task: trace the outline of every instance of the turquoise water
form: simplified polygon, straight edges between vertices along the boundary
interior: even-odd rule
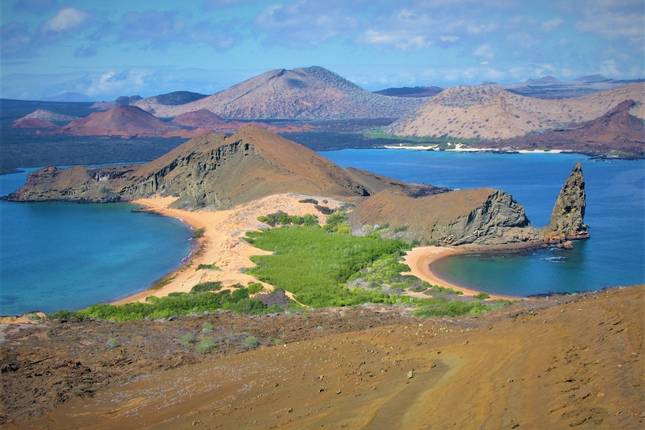
[[[134,206],[126,204],[22,203],[0,201],[0,315],[15,314],[35,310],[52,311],[62,309],[77,309],[91,304],[113,300],[143,290],[165,274],[175,269],[191,251],[190,230],[176,220],[151,214],[131,212]],[[18,188],[25,181],[26,173],[0,175],[0,194],[4,195]]]
[[[524,206],[533,226],[547,225],[556,196],[575,162],[582,162],[587,184],[587,207],[586,222],[590,227],[591,239],[576,243],[575,249],[570,251],[548,249],[519,254],[507,254],[480,256],[458,256],[437,262],[432,268],[444,279],[466,286],[496,293],[521,296],[559,292],[589,291],[613,286],[645,283],[645,160],[594,160],[578,154],[502,154],[482,153],[474,154],[373,149],[329,151],[322,154],[343,166],[353,166],[407,181],[425,183],[454,188],[487,187],[499,188],[509,192]]]

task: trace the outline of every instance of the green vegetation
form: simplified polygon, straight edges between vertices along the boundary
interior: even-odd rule
[[[212,263],[210,264],[199,264],[196,270],[220,270],[220,269],[216,264]]]
[[[202,326],[201,333],[204,334],[212,333],[214,329],[214,325],[212,323],[208,322],[204,322]]]
[[[248,348],[254,348],[258,346],[259,344],[259,340],[254,336],[249,336],[244,339],[243,344]]]
[[[81,320],[89,318],[119,321],[166,318],[179,315],[186,315],[207,312],[211,312],[222,309],[248,314],[256,314],[282,312],[282,308],[278,306],[268,306],[257,300],[250,298],[247,288],[239,288],[232,292],[228,290],[219,292],[207,291],[194,291],[190,293],[174,293],[164,297],[151,297],[144,303],[137,302],[120,305],[102,304],[97,304],[76,312],[62,311],[51,314],[53,319]]]
[[[106,342],[106,347],[109,349],[113,349],[118,347],[121,345],[119,340],[117,338],[111,337],[113,338],[109,338]]]
[[[201,354],[206,354],[211,352],[215,349],[217,348],[217,343],[214,339],[208,338],[204,339],[203,339],[197,343],[195,347],[195,351]]]
[[[488,299],[491,296],[488,294],[483,292],[476,295],[475,294],[475,298],[482,300]]]
[[[248,285],[247,287],[249,295],[253,295],[256,294],[260,292],[264,289],[263,285],[259,283],[254,282],[249,284]]]
[[[201,238],[204,236],[205,232],[205,228],[200,228],[193,230],[192,237],[195,239]]]
[[[191,293],[209,292],[214,291],[221,290],[222,286],[221,282],[217,281],[210,281],[208,282],[203,282],[196,285],[191,289]]]
[[[469,314],[474,315],[485,312],[491,309],[491,308],[479,301],[453,301],[442,299],[433,299],[419,303],[415,315],[424,317],[437,316],[457,316]]]
[[[196,341],[197,340],[195,334],[191,332],[192,333],[186,333],[181,336],[180,337],[180,343],[185,347],[190,348]]]
[[[308,225],[306,226],[318,225],[318,218],[314,215],[309,214],[302,216],[290,215],[282,211],[277,211],[277,212],[262,216],[257,217],[258,221],[265,223],[273,227],[277,226],[298,225]]]
[[[332,233],[351,234],[351,228],[347,220],[347,213],[344,211],[338,211],[328,215],[327,222],[324,227],[324,230],[328,232]]]

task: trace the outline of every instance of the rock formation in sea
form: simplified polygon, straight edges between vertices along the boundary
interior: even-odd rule
[[[586,204],[585,181],[581,164],[577,163],[574,167],[562,188],[555,203],[548,228],[548,234],[552,234],[564,240],[585,238],[589,237],[588,228],[584,221]]]

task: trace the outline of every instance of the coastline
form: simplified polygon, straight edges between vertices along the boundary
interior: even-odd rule
[[[444,279],[437,275],[432,269],[432,264],[442,259],[457,255],[464,254],[475,251],[475,249],[463,247],[435,246],[415,247],[407,253],[404,258],[405,263],[411,268],[409,273],[430,284],[452,289],[461,292],[465,296],[471,297],[483,293],[488,294],[490,299],[501,300],[521,300],[527,298],[488,293],[484,291],[469,288],[455,284]]]
[[[224,290],[235,284],[247,285],[252,282],[259,282],[256,278],[243,272],[255,265],[251,260],[252,256],[269,254],[268,252],[252,246],[243,239],[248,231],[261,229],[266,226],[257,220],[258,216],[264,215],[281,210],[293,215],[315,214],[323,223],[327,217],[316,210],[313,203],[303,203],[302,200],[312,197],[296,194],[277,194],[239,205],[230,209],[213,211],[203,210],[191,211],[169,207],[177,197],[155,197],[138,199],[131,202],[146,211],[177,219],[195,231],[202,230],[203,234],[196,239],[196,246],[177,269],[164,276],[152,286],[140,292],[112,301],[112,305],[144,301],[151,296],[162,297],[174,292],[189,292],[196,285],[203,282],[221,282]],[[333,209],[339,207],[342,202],[329,198],[313,197],[322,200],[325,205]],[[201,265],[214,265],[214,269],[197,269]],[[274,286],[261,282],[267,290],[271,291]]]

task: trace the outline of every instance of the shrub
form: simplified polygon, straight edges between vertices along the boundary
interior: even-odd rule
[[[202,340],[196,344],[195,348],[196,352],[200,353],[201,354],[206,354],[212,352],[217,346],[217,344],[214,339],[207,338]]]
[[[248,348],[256,348],[259,344],[259,343],[258,339],[254,336],[247,336],[243,341],[244,346],[245,346]]]
[[[190,332],[191,333],[186,333],[181,336],[180,337],[180,343],[184,346],[188,348],[193,344],[196,342],[196,337],[194,333]]]
[[[118,347],[121,345],[118,339],[113,337],[111,338],[109,338],[106,342],[106,347],[109,349],[113,349]]]
[[[489,294],[482,292],[476,295],[475,294],[475,298],[482,300],[488,299],[490,296]]]
[[[196,239],[201,238],[204,236],[205,232],[205,228],[198,228],[193,231],[192,237]]]
[[[219,290],[223,287],[222,286],[221,282],[217,281],[211,281],[207,282],[203,282],[196,285],[191,289],[191,293],[195,293],[215,291]]]
[[[212,323],[208,322],[204,322],[202,326],[201,333],[205,334],[212,333],[214,329],[214,325]]]
[[[277,211],[277,212],[262,216],[257,217],[258,221],[265,223],[273,227],[280,225],[280,226],[297,225],[318,225],[318,218],[314,215],[309,214],[302,216],[290,215],[282,211]]]
[[[329,232],[333,232],[346,234],[351,232],[351,228],[347,222],[347,213],[344,211],[337,211],[328,216],[327,221],[324,227],[325,231]]]
[[[199,264],[196,269],[197,270],[220,270],[218,266],[213,263],[209,264]]]
[[[254,283],[250,283],[247,287],[248,293],[249,295],[253,295],[258,293],[264,289],[263,285],[259,283],[253,282]]]

